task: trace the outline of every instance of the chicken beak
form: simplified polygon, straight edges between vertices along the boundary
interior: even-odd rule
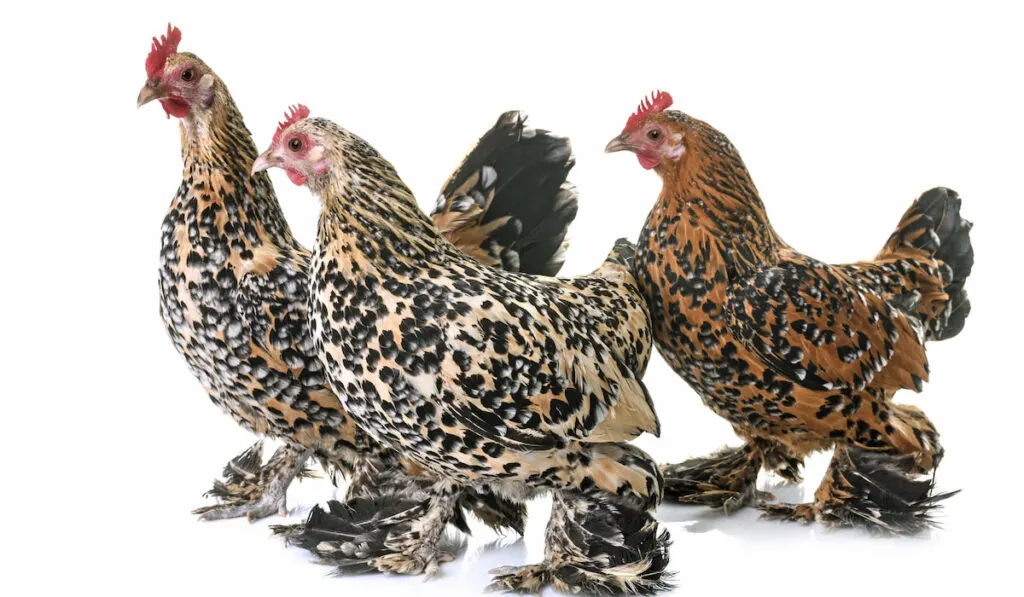
[[[141,90],[138,96],[137,103],[137,107],[141,107],[146,104],[154,100],[162,99],[166,98],[169,94],[168,88],[162,85],[157,81],[148,81]]]
[[[611,140],[605,147],[605,153],[610,153],[622,151],[633,151],[633,146],[626,140],[627,136],[625,133]]]
[[[275,159],[272,155],[272,149],[269,149],[263,153],[255,160],[251,171],[251,175],[266,171],[275,165]]]

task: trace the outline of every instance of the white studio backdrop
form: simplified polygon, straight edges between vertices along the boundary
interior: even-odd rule
[[[2,220],[4,344],[4,511],[7,517],[2,594],[206,595],[481,594],[491,567],[540,561],[548,500],[532,503],[526,538],[500,538],[479,525],[462,556],[433,581],[385,576],[334,578],[299,548],[287,548],[266,528],[287,519],[198,523],[190,513],[225,462],[254,440],[211,405],[166,337],[157,313],[156,273],[160,223],[181,178],[178,126],[155,105],[135,110],[150,39],[172,22],[184,32],[180,48],[198,54],[227,84],[260,148],[266,146],[286,106],[299,102],[363,136],[392,161],[426,209],[472,142],[506,109],[524,109],[534,125],[571,137],[578,162],[571,175],[582,196],[564,274],[579,274],[596,268],[618,236],[635,239],[661,185],[629,155],[601,153],[643,95],[656,88],[672,92],[678,108],[725,131],[739,149],[759,186],[774,226],[790,244],[822,260],[840,262],[870,257],[879,249],[912,199],[929,187],[947,185],[962,194],[964,215],[975,222],[976,266],[968,284],[974,310],[962,335],[928,347],[933,379],[922,394],[898,397],[923,407],[941,431],[947,455],[938,472],[939,489],[964,489],[941,513],[942,529],[917,539],[876,539],[859,532],[759,521],[750,509],[728,517],[707,509],[667,505],[657,514],[671,532],[678,594],[849,595],[960,591],[1006,594],[1019,552],[1021,487],[1017,441],[1023,418],[1020,381],[1022,209],[1021,10],[1003,4],[861,3],[846,9],[822,4],[636,3],[247,3],[179,2],[161,5],[46,4],[6,6],[0,32],[5,56]],[[727,424],[707,410],[685,384],[656,356],[646,378],[663,423],[663,436],[637,442],[661,461],[676,461],[737,442]],[[311,245],[319,205],[276,170],[271,174],[294,232]],[[336,491],[323,479],[296,484],[288,497],[294,522]],[[828,459],[824,454],[809,461],[804,485],[776,490],[786,500],[810,499]]]

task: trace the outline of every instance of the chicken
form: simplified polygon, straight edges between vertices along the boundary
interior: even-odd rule
[[[361,138],[300,108],[280,128],[252,171],[281,167],[294,182],[305,184],[322,201],[317,247],[311,266],[311,326],[328,380],[358,425],[376,440],[422,466],[436,480],[418,504],[365,504],[365,509],[389,508],[382,549],[364,549],[364,530],[349,523],[350,510],[315,511],[306,525],[282,531],[331,563],[394,572],[432,575],[450,555],[439,550],[438,540],[464,487],[481,488],[520,501],[539,491],[555,491],[555,507],[548,527],[545,560],[538,565],[502,570],[493,586],[513,590],[536,590],[549,582],[564,590],[644,593],[662,588],[668,538],[647,511],[659,503],[663,481],[653,460],[625,442],[645,432],[657,434],[660,426],[641,378],[652,350],[648,311],[624,259],[633,256],[634,246],[621,240],[603,265],[591,275],[565,279],[524,275],[483,266],[450,244],[424,214],[392,166]]]
[[[920,390],[929,375],[924,342],[956,336],[971,309],[964,287],[973,263],[969,223],[961,217],[958,194],[943,188],[929,190],[913,203],[874,261],[833,266],[803,255],[785,243],[774,230],[748,171],[731,141],[708,124],[672,109],[670,95],[661,92],[644,102],[605,151],[632,151],[645,169],[654,169],[663,180],[663,189],[638,241],[635,273],[651,307],[656,345],[671,367],[694,388],[708,407],[731,423],[746,445],[664,468],[667,495],[684,502],[722,506],[728,511],[746,504],[759,504],[769,516],[843,526],[863,525],[886,533],[912,533],[930,527],[929,513],[946,494],[933,495],[932,481],[925,478],[944,454],[935,428],[920,409],[892,402],[899,389]],[[835,452],[825,479],[809,505],[767,504],[755,486],[761,467],[798,482],[805,455],[834,447]]]
[[[170,337],[215,404],[256,435],[284,440],[283,445],[264,465],[261,443],[232,459],[210,493],[220,503],[195,510],[202,518],[265,517],[285,508],[286,489],[295,477],[309,474],[304,465],[313,456],[336,471],[353,474],[349,495],[372,498],[383,492],[417,491],[416,467],[379,446],[358,429],[334,392],[329,388],[309,330],[307,304],[309,252],[293,238],[267,174],[249,176],[257,150],[225,83],[195,55],[177,51],[181,31],[168,25],[167,34],[155,39],[146,61],[147,81],[138,98],[139,106],[158,99],[167,114],[180,119],[184,176],[163,223],[159,281],[161,314]],[[444,187],[434,217],[459,247],[489,263],[518,271],[553,274],[561,267],[567,228],[576,215],[576,191],[565,180],[574,163],[568,141],[525,125],[525,116],[509,111],[485,135]],[[522,530],[524,508],[493,495],[467,492],[462,505],[471,508],[488,524]]]

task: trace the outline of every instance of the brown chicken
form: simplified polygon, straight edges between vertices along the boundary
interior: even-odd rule
[[[944,454],[935,428],[920,409],[891,401],[900,388],[920,391],[929,374],[924,342],[950,338],[959,333],[971,308],[963,285],[972,269],[971,223],[961,218],[958,194],[943,188],[931,189],[912,204],[874,261],[832,266],[813,259],[788,246],[773,229],[747,168],[728,138],[704,122],[668,108],[673,100],[664,92],[644,101],[606,151],[632,151],[645,169],[656,169],[664,188],[639,238],[635,273],[650,304],[657,346],[669,364],[697,391],[706,405],[730,422],[746,445],[664,468],[667,495],[683,502],[722,506],[728,511],[746,504],[759,505],[770,517],[824,522],[839,526],[861,525],[891,533],[912,533],[929,527],[936,502],[952,494],[933,495],[933,480],[926,477]],[[757,473],[763,467],[796,482],[806,454],[835,447],[828,473],[809,505],[768,504],[756,488]]]

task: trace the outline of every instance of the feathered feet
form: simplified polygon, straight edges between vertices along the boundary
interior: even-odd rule
[[[471,512],[486,525],[495,531],[501,533],[508,529],[522,536],[525,530],[526,517],[527,509],[525,503],[511,500],[496,493],[488,487],[474,487],[464,491],[460,497],[457,518],[461,519],[461,524],[456,520],[455,525],[466,534],[470,532],[462,514],[465,510]]]
[[[519,567],[504,567],[490,571],[495,575],[489,590],[534,593],[539,593],[544,586],[551,585],[565,593],[583,593],[605,595],[650,595],[670,588],[665,570],[668,560],[669,535],[649,513],[571,493],[555,492],[553,500],[552,511],[546,534],[545,559],[543,563]]]
[[[824,480],[816,492],[814,502],[809,504],[774,504],[761,506],[764,518],[799,521],[807,523],[818,521],[832,527],[861,527],[875,533],[894,535],[911,535],[933,528],[936,524],[931,516],[941,501],[955,495],[958,491],[934,494],[934,477],[924,478],[919,475],[915,455],[893,455],[865,450],[850,446],[837,446]]]
[[[412,575],[424,574],[429,577],[439,573],[440,564],[454,559],[454,554],[440,549],[440,539],[446,525],[456,519],[456,505],[461,491],[448,482],[435,482],[425,490],[426,498],[420,499],[392,494],[374,498],[358,497],[341,502],[330,501],[326,510],[316,505],[304,524],[271,527],[274,532],[285,537],[288,542],[296,544],[314,553],[325,563],[336,566],[339,573],[382,572]]]
[[[394,453],[382,450],[375,458],[360,458],[355,462],[346,499],[394,496],[414,501],[421,501],[427,499],[433,480],[424,470],[409,470],[410,463],[399,459]],[[508,499],[496,493],[487,486],[464,488],[460,495],[454,518],[450,522],[463,532],[469,534],[470,530],[465,517],[465,511],[471,512],[488,526],[498,532],[508,529],[523,535],[527,511],[524,503]]]
[[[223,479],[215,480],[213,488],[204,495],[217,498],[220,503],[195,509],[193,513],[205,520],[210,520],[245,517],[251,521],[286,512],[286,492],[293,479],[313,476],[313,472],[305,467],[308,456],[308,451],[286,445],[279,448],[264,466],[262,459],[263,455],[263,442],[258,442],[228,462],[223,471]]]
[[[678,464],[666,465],[661,469],[665,480],[665,498],[688,504],[705,505],[723,509],[727,515],[748,505],[756,505],[775,498],[772,494],[756,489],[757,476],[764,462],[762,451],[756,447],[748,444],[737,448],[724,448],[707,457],[690,459]],[[799,471],[799,464],[792,470]]]

